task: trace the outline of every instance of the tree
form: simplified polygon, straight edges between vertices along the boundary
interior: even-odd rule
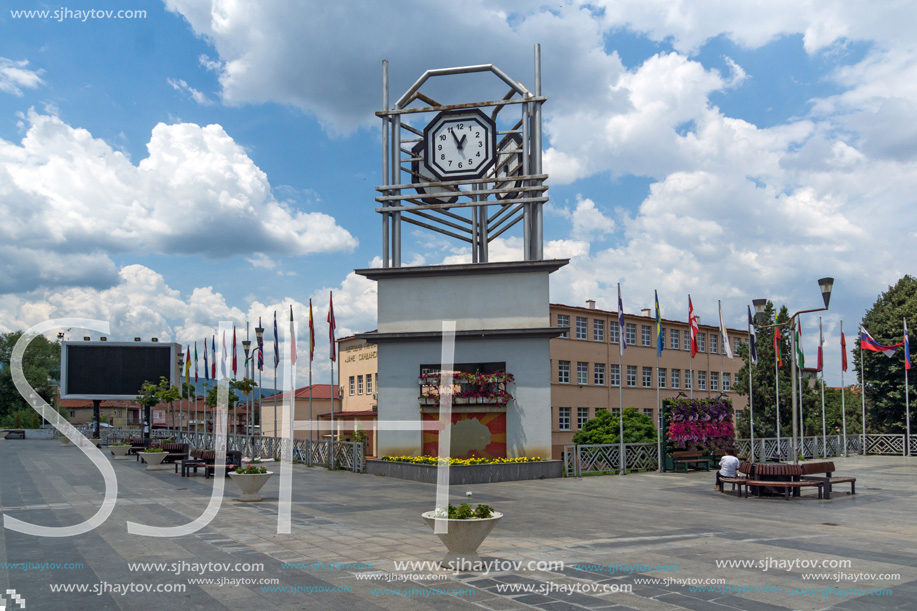
[[[761,328],[781,322],[780,350],[783,364],[779,371],[780,414],[781,436],[788,437],[792,435],[792,367],[790,361],[790,334],[792,330],[789,325],[790,315],[785,305],[775,314],[775,305],[768,300],[764,312],[764,321],[760,325],[756,322],[758,364],[752,370],[753,386],[753,403],[755,438],[776,437],[777,409],[774,337],[776,328]],[[803,413],[806,421],[805,435],[821,435],[821,411],[820,395],[804,381],[802,385]],[[748,397],[749,345],[744,343],[736,352],[736,356],[744,359],[745,363],[736,375],[734,390],[740,395]],[[736,419],[736,431],[739,438],[750,438],[750,424],[749,409],[738,412]],[[817,413],[817,423],[809,417]]]
[[[892,433],[903,433],[906,428],[904,367],[903,352],[899,348],[891,359],[873,351],[862,351],[865,380],[859,380],[866,393],[867,419],[867,432]],[[880,344],[887,345],[903,342],[903,319],[907,319],[912,326],[917,325],[917,279],[906,274],[896,284],[880,295],[864,316],[861,323]],[[861,369],[861,350],[855,350],[853,360],[859,377]],[[916,397],[911,388],[911,404]],[[855,342],[859,348],[859,337]]]
[[[23,356],[22,363],[23,372],[26,379],[36,392],[49,404],[53,404],[54,389],[57,387],[60,376],[60,343],[47,340],[43,335],[37,335],[29,344]],[[8,333],[0,334],[0,421],[18,411],[34,413],[40,425],[42,419],[28,404],[16,388],[13,382],[10,363],[13,348],[23,334],[22,330]],[[24,414],[19,418],[27,418],[26,424],[31,423],[31,417]]]
[[[182,395],[177,385],[171,385],[166,377],[161,376],[156,395],[160,402],[168,402],[171,418],[171,428],[175,429],[173,401],[182,399]]]
[[[595,418],[588,420],[584,426],[574,435],[573,440],[574,444],[614,444],[619,442],[619,417],[606,410],[599,410]],[[657,441],[657,432],[652,419],[648,416],[638,412],[636,408],[631,407],[624,410],[624,443],[648,443]]]

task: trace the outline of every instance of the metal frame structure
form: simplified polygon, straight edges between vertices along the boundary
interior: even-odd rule
[[[542,174],[542,126],[541,106],[546,100],[541,94],[541,46],[536,44],[534,55],[534,85],[533,92],[492,64],[428,70],[390,107],[388,61],[383,60],[383,110],[376,113],[382,120],[383,151],[382,168],[383,184],[375,188],[380,194],[374,199],[381,205],[375,210],[382,215],[383,249],[382,253],[383,267],[402,267],[402,223],[408,223],[472,245],[472,263],[488,262],[488,244],[521,221],[523,228],[523,259],[527,261],[543,260],[543,206],[548,200],[545,182],[547,175]],[[423,131],[402,121],[402,116],[414,114],[433,114],[446,110],[477,108],[491,108],[490,116],[496,121],[500,112],[514,105],[520,106],[520,117],[510,129],[497,131],[500,154],[491,171],[484,178],[447,181],[437,181],[430,176],[419,175],[413,168],[420,159],[412,150],[423,137]],[[441,104],[422,92],[422,87],[433,78],[485,72],[490,73],[510,87],[503,99],[448,105]],[[521,154],[522,164],[509,166]]]

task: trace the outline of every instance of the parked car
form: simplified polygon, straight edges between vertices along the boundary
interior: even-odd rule
[[[9,429],[4,431],[6,434],[4,439],[25,439],[25,430],[17,430]]]

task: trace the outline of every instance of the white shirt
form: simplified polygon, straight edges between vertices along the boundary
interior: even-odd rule
[[[740,465],[739,459],[734,456],[726,455],[720,459],[720,470],[719,472],[722,477],[737,477],[737,469]]]

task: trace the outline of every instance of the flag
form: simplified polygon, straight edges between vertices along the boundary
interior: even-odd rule
[[[227,354],[226,341],[226,333],[224,329],[222,337],[222,352],[220,362],[220,368],[221,376],[226,377],[227,374],[226,369]]]
[[[198,382],[198,359],[197,346],[197,342],[195,342],[194,359],[195,381],[196,385]]]
[[[333,293],[330,293],[329,302],[329,312],[327,317],[327,321],[329,325],[330,351],[330,361],[336,361],[336,357],[335,334],[336,324],[333,309]]]
[[[907,329],[906,319],[904,319],[904,330],[903,341],[905,360],[905,369],[908,370],[911,368],[911,362],[909,348],[908,330]]]
[[[781,335],[779,327],[776,327],[774,335],[774,351],[778,369],[782,367],[781,342]]]
[[[797,321],[797,326],[795,339],[796,347],[796,355],[797,365],[801,370],[804,369],[804,355],[801,342],[801,321]]]
[[[843,330],[843,325],[841,322],[841,335],[842,367],[842,371],[847,371],[848,366],[847,357],[847,351],[845,337]]]
[[[237,350],[236,329],[234,324],[233,328],[232,351],[232,366],[233,378],[236,379],[237,369]]]
[[[892,358],[897,348],[902,346],[904,342],[888,346],[884,346],[878,343],[868,332],[864,327],[861,327],[861,348],[882,353],[889,358]]]
[[[689,294],[689,316],[688,320],[690,327],[690,342],[691,358],[695,357],[698,351],[697,340],[697,336],[699,331],[698,324],[698,317],[694,314],[693,303]]]
[[[752,365],[757,365],[758,360],[756,346],[756,330],[750,308],[750,306],[747,306],[748,310],[748,321],[749,353]]]
[[[280,361],[279,352],[279,341],[276,309],[274,315],[274,365],[276,370],[278,366]]]
[[[620,338],[619,345],[619,354],[623,355],[624,351],[627,347],[625,337],[625,325],[620,283],[618,283],[618,314],[619,334]]]
[[[295,333],[292,303],[290,309],[290,334],[291,352],[291,356],[292,366],[296,367],[297,355]]]
[[[309,342],[310,364],[313,360],[314,356],[315,339],[314,326],[312,306],[311,298],[310,297],[309,306]]]
[[[216,375],[216,367],[217,361],[215,349],[215,335],[212,335],[211,348],[211,379],[215,381],[217,380]]]
[[[185,364],[185,372],[186,384],[190,384],[190,376],[191,358],[190,345],[188,345],[186,353]]]
[[[206,338],[204,341],[204,348],[203,352],[204,360],[204,368],[205,380],[209,381],[210,377],[209,370],[208,354],[208,350],[206,346]]]
[[[263,330],[261,321],[261,317],[259,315],[259,322],[258,326],[262,331],[262,335],[259,337],[257,337],[258,347],[258,357],[257,366],[259,371],[263,371],[264,367],[264,363]]]
[[[725,324],[723,316],[722,311],[721,301],[718,300],[719,312],[719,318],[721,334],[723,339],[723,344],[725,351],[726,356],[731,359],[735,358],[734,357],[729,341],[728,333]]]
[[[661,316],[658,298],[658,293],[654,289],[655,305],[656,331],[657,335],[657,358],[661,357],[664,346],[661,324]]]
[[[817,358],[816,371],[823,371],[823,347],[824,341],[822,325],[821,317],[819,317],[819,342],[817,352]]]

